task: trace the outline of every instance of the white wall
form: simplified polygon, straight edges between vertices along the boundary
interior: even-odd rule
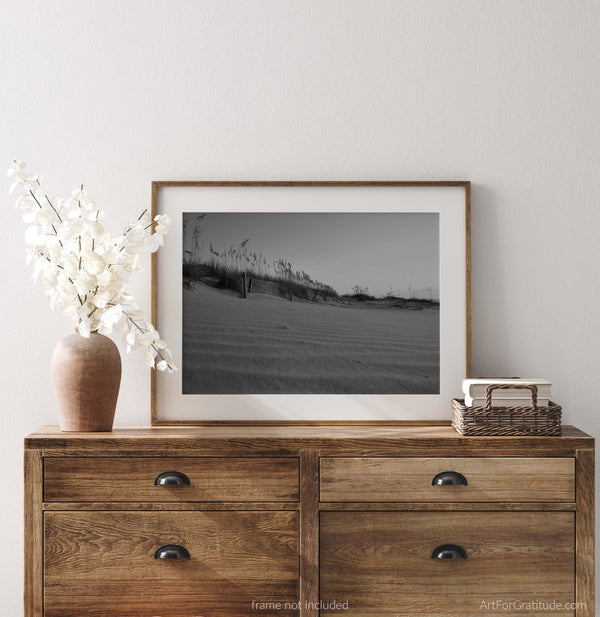
[[[116,229],[149,203],[152,179],[469,179],[473,181],[473,373],[545,375],[555,382],[555,398],[565,405],[565,420],[595,434],[600,433],[597,402],[600,290],[600,138],[599,3],[588,0],[428,0],[251,0],[234,2],[223,0],[71,0],[3,2],[0,26],[0,166],[18,157],[43,174],[58,192],[66,192],[83,180]],[[21,616],[22,559],[5,556],[22,553],[22,437],[42,425],[56,422],[48,368],[52,349],[71,326],[64,317],[49,312],[42,291],[32,286],[24,265],[23,226],[7,195],[2,199],[1,316],[0,454],[2,471],[0,617]],[[117,418],[118,424],[146,424],[149,419],[149,376],[138,356],[126,358]],[[141,275],[134,290],[149,306],[149,275]]]

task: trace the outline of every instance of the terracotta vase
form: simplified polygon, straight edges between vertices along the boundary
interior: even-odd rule
[[[55,349],[52,360],[52,375],[61,431],[92,432],[112,430],[121,377],[121,358],[117,347],[111,339],[98,333],[91,333],[90,338],[85,338],[75,332],[61,340]]]

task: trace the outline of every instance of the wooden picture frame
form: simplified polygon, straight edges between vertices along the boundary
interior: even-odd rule
[[[372,394],[239,394],[181,394],[182,371],[173,376],[151,371],[151,426],[233,424],[243,425],[254,424],[402,424],[436,420],[450,416],[450,398],[460,393],[461,379],[471,376],[471,282],[470,230],[471,186],[469,181],[298,181],[153,181],[152,186],[152,215],[167,213],[175,222],[159,255],[152,254],[151,319],[173,350],[176,362],[181,368],[181,301],[177,299],[173,280],[178,282],[181,295],[181,260],[177,266],[176,254],[182,259],[184,246],[181,237],[183,212],[247,213],[239,204],[247,200],[260,206],[247,209],[253,213],[395,213],[430,212],[439,214],[440,270],[440,392],[433,394],[384,395]],[[268,203],[273,195],[290,197],[290,202],[297,204],[308,195],[311,204],[307,209],[277,205]],[[445,365],[451,359],[454,366],[452,379],[445,379]],[[445,301],[453,312],[451,328],[445,321]],[[335,195],[334,205],[322,203],[323,198]],[[341,203],[364,202],[346,209]],[[311,408],[309,413],[297,413],[300,408]],[[396,202],[405,204],[395,209]],[[427,199],[433,204],[428,210]],[[165,295],[171,299],[165,305]],[[450,340],[449,330],[455,331]]]

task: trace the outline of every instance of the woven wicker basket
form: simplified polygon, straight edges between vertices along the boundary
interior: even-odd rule
[[[550,401],[547,407],[537,407],[537,387],[533,385],[502,384],[488,386],[486,392],[486,404],[482,407],[468,407],[464,404],[464,400],[454,399],[452,403],[453,413],[452,426],[459,434],[467,436],[526,436],[561,435],[562,407]],[[528,407],[518,406],[501,407],[492,405],[492,394],[495,390],[510,389],[521,388],[531,391],[532,404]]]

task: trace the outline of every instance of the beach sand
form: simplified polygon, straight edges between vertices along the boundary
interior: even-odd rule
[[[293,302],[269,295],[251,294],[244,300],[235,293],[196,283],[193,289],[183,289],[183,394],[439,394],[439,311],[431,308],[421,310],[344,308],[333,305]]]

